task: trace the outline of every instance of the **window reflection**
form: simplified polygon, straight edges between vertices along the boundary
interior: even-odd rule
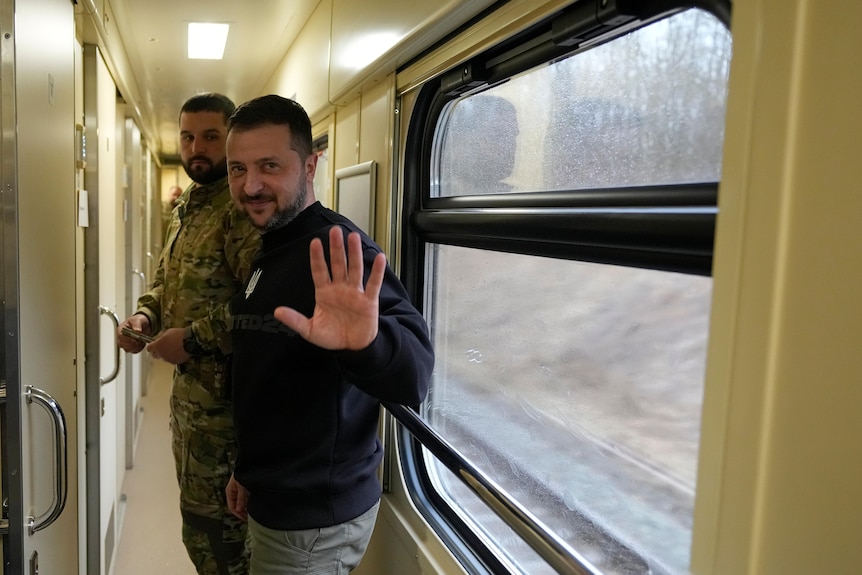
[[[708,13],[692,10],[633,32],[606,44],[530,72],[477,95],[453,102],[441,121],[439,152],[436,165],[440,196],[449,196],[527,191],[579,189],[719,181],[731,44],[730,33]]]
[[[445,195],[464,195],[512,192],[513,186],[507,181],[513,171],[519,130],[516,109],[512,103],[503,97],[486,94],[482,94],[458,102],[452,109],[445,125],[441,164],[441,187],[446,191]]]

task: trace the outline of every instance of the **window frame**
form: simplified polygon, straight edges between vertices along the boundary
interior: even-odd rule
[[[583,51],[686,9],[696,8],[710,13],[730,30],[731,0],[589,0],[574,3],[545,20],[481,54],[426,82],[417,95],[405,141],[401,222],[401,278],[418,308],[425,309],[426,244],[432,243],[555,258],[711,276],[715,226],[718,209],[718,182],[654,186],[509,193],[494,195],[431,197],[432,149],[437,123],[447,104],[466,93],[498,83],[531,68]],[[424,460],[422,435],[435,432],[417,416],[395,406],[386,406],[399,424],[395,430],[402,471],[413,502],[468,571],[475,573],[510,573],[506,563],[474,533],[434,488]],[[443,440],[441,462],[457,473],[460,455]],[[592,573],[588,564],[580,572],[576,566],[573,573]]]

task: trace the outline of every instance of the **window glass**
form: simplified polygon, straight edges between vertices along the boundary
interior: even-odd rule
[[[615,40],[528,73],[479,94],[453,102],[442,120],[432,194],[450,196],[545,190],[558,190],[719,181],[727,80],[731,45],[729,31],[710,14],[694,10],[655,23]]]
[[[711,278],[624,267],[582,263],[437,245],[432,258],[432,331],[437,360],[432,389],[424,407],[424,417],[463,454],[583,554],[583,539],[621,540],[619,548],[603,546],[610,556],[589,558],[605,568],[632,549],[680,573],[686,572],[692,517],[711,285]],[[442,491],[456,501],[462,501],[461,483],[432,466]],[[496,540],[497,528],[481,519],[493,514],[477,505],[458,505]]]
[[[427,245],[426,304],[437,358],[432,386],[422,414],[458,450],[604,573],[688,573],[711,290],[711,278],[644,269],[587,263],[458,247],[443,243]],[[688,11],[450,104],[441,118],[432,155],[432,195],[447,196],[719,181],[730,37],[723,25],[705,12]],[[506,561],[525,574],[554,572],[433,457],[426,457],[429,474],[443,497]]]

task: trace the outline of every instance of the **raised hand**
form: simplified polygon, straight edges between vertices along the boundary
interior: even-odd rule
[[[353,232],[348,235],[347,254],[344,247],[343,230],[338,226],[333,226],[329,231],[331,270],[327,266],[321,241],[315,237],[310,244],[310,265],[315,291],[315,307],[312,317],[308,318],[294,309],[282,306],[275,309],[274,316],[308,341],[322,348],[333,350],[359,350],[368,346],[377,336],[379,307],[378,300],[385,269],[385,256],[379,253],[375,258],[367,285],[363,287],[363,272],[364,268],[361,239],[358,233]]]

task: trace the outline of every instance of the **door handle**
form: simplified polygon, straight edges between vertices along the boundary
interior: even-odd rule
[[[144,272],[137,269],[132,270],[132,274],[140,278],[141,282],[142,293],[146,288],[147,283],[146,280],[146,276]]]
[[[56,480],[54,498],[51,508],[37,518],[32,516],[28,520],[30,535],[51,525],[60,515],[65,507],[68,485],[67,435],[65,418],[62,410],[54,398],[45,391],[28,385],[25,394],[28,404],[37,403],[47,410],[52,420],[56,447],[55,468],[55,476]]]
[[[101,315],[108,315],[112,320],[114,324],[114,331],[113,329],[115,343],[114,347],[115,351],[115,363],[114,368],[111,374],[104,378],[100,377],[100,381],[101,385],[107,384],[115,379],[119,373],[120,365],[120,350],[118,340],[119,318],[113,310],[103,306],[99,306],[99,311]]]

